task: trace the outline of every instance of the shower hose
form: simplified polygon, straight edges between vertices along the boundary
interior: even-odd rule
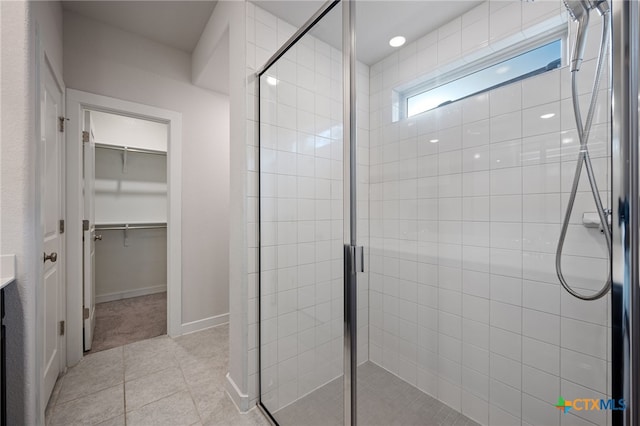
[[[567,282],[562,271],[562,253],[576,197],[583,163],[586,169],[590,186],[608,249],[609,263],[611,262],[611,231],[608,221],[609,211],[604,208],[597,185],[588,148],[588,141],[597,102],[597,98],[600,81],[604,67],[604,59],[608,43],[610,22],[609,14],[605,14],[603,18],[601,42],[586,122],[583,125],[578,96],[577,78],[578,70],[571,70],[572,100],[580,148],[570,195],[556,251],[555,263],[557,275],[563,288],[574,297],[587,301],[599,299],[607,294],[611,286],[611,274],[609,270],[606,282],[598,292],[590,295],[581,294],[574,290]]]

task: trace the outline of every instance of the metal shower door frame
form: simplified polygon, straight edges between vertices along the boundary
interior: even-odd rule
[[[357,155],[356,138],[356,73],[355,40],[355,0],[329,0],[298,29],[266,62],[256,73],[257,95],[257,119],[260,124],[260,77],[323,18],[332,9],[342,2],[343,93],[343,193],[350,196],[343,198],[344,284],[344,357],[343,374],[344,396],[344,426],[353,426],[357,425],[357,403],[356,382],[357,352],[357,268],[362,265],[362,247],[357,247],[356,178]],[[257,406],[275,425],[279,424],[262,401],[261,343],[262,339],[260,298],[261,292],[261,195],[260,132],[258,131],[258,250],[257,256],[258,270],[258,310],[257,314],[258,326],[258,385]]]
[[[612,411],[613,426],[635,426],[640,424],[638,382],[640,355],[639,345],[640,291],[638,287],[640,274],[640,228],[639,131],[638,98],[640,94],[638,84],[640,41],[640,9],[637,0],[612,0],[611,84],[612,126],[612,155],[611,159],[612,181],[612,262],[611,266],[612,280],[611,306],[612,398],[618,403],[622,398],[626,403],[627,409]]]

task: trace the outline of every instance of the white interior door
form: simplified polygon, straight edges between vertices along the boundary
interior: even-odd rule
[[[44,402],[48,400],[60,371],[60,322],[61,317],[60,292],[63,284],[61,274],[64,259],[60,259],[62,245],[59,222],[62,217],[62,204],[61,199],[62,189],[61,166],[62,144],[63,138],[59,128],[59,121],[63,114],[63,91],[57,83],[49,67],[42,66],[40,132],[41,154],[41,186],[43,242],[44,254],[40,254],[43,260],[43,276],[41,293],[43,297],[43,361]]]
[[[84,227],[83,238],[83,271],[84,275],[83,280],[83,309],[84,321],[83,325],[84,331],[84,350],[87,351],[91,349],[94,330],[95,326],[95,213],[94,209],[95,185],[95,143],[92,128],[93,130],[90,111],[85,111],[83,138],[83,155],[84,159],[83,174],[84,216],[86,226]]]

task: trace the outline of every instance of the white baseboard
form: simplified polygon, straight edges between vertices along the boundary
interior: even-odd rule
[[[164,285],[154,286],[122,291],[120,292],[109,293],[100,295],[96,295],[95,303],[101,303],[136,297],[148,295],[157,293],[166,292],[167,288],[166,284]]]
[[[226,379],[225,388],[227,393],[241,413],[249,411],[249,398],[248,394],[243,394],[238,387],[234,381],[231,377],[229,373],[226,373]]]
[[[219,315],[210,317],[182,324],[181,329],[181,334],[186,334],[195,332],[199,331],[216,326],[224,324],[229,322],[229,313]]]

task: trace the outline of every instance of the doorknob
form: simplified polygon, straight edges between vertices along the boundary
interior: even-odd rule
[[[44,255],[44,261],[45,263],[48,259],[49,260],[53,263],[55,263],[57,260],[57,253],[55,252],[53,252],[49,255],[48,256],[45,252]]]
[[[102,240],[102,235],[94,235],[94,241],[101,240]]]

